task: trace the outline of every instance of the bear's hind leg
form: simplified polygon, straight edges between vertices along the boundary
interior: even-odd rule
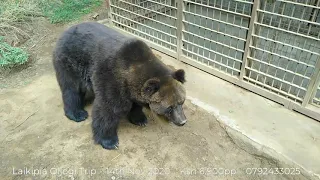
[[[92,115],[92,127],[93,135],[95,143],[100,144],[103,148],[111,150],[112,149],[118,149],[119,143],[118,134],[117,134],[119,122],[121,118],[126,116],[129,112],[131,108],[132,104],[129,100],[123,99],[119,96],[111,96],[108,98],[101,96],[96,97],[93,104]],[[115,97],[120,97],[117,99],[113,98]],[[115,94],[114,92],[110,94]]]
[[[120,117],[115,115],[110,109],[99,106],[97,102],[94,102],[92,114],[92,119],[93,119],[92,123],[92,127],[93,135],[95,143],[96,143],[100,144],[103,148],[111,150],[114,149],[118,149],[119,141],[117,133],[118,124],[119,124]]]
[[[69,87],[62,90],[62,96],[63,98],[65,115],[71,120],[78,122],[84,121],[88,116],[87,110],[86,112],[84,109],[84,101],[85,93],[80,91],[81,90],[71,87]]]
[[[69,72],[67,68],[57,62],[57,63],[53,64],[55,65],[56,73],[57,80],[59,84],[61,90],[64,107],[65,116],[71,120],[78,122],[85,120],[88,116],[88,112],[84,110],[84,100],[86,91],[85,90],[82,86],[81,80],[70,72]]]
[[[94,95],[93,89],[91,83],[85,87],[84,103],[85,106],[91,104],[93,104],[94,98],[95,98]]]
[[[145,115],[142,110],[143,108],[143,107],[135,103],[133,103],[132,107],[128,115],[128,119],[132,124],[140,126],[146,126],[147,122],[147,119]]]

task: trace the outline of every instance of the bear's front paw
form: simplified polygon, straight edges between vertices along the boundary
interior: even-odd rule
[[[101,146],[105,149],[111,150],[116,149],[118,149],[119,143],[118,138],[119,137],[116,136],[112,137],[104,139],[101,140]]]
[[[85,118],[86,120],[88,116],[88,112],[84,110],[78,110],[76,111],[66,111],[65,115],[71,120],[75,121],[76,122],[80,122],[85,120]]]
[[[143,115],[136,117],[129,117],[129,121],[133,124],[139,126],[146,126],[148,121],[147,122],[147,118]]]

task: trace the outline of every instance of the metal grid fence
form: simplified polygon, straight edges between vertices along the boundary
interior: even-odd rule
[[[320,0],[214,0],[111,0],[110,13],[113,25],[119,29],[146,40],[151,46],[180,60],[202,69],[217,76],[278,102],[286,106],[316,119],[320,121]]]
[[[128,32],[139,36],[152,42],[160,45],[167,48],[175,53],[177,50],[177,20],[176,16],[177,10],[175,3],[170,0],[155,0],[151,1],[145,0],[111,0],[111,4],[113,20],[114,24],[118,27],[123,29]]]
[[[320,29],[318,23],[309,20],[313,13],[313,7],[306,7],[301,4],[294,4],[290,2],[277,1],[272,4],[262,1],[257,11],[258,20],[255,23],[255,32],[253,35],[253,40],[254,44],[249,46],[252,53],[248,55],[248,64],[244,78],[247,80],[293,100],[299,103],[302,103],[307,91],[311,77],[314,72],[317,61],[319,57],[320,49],[319,43]]]
[[[320,108],[320,84],[316,91],[314,97],[313,95],[314,98],[312,100],[312,104]]]
[[[183,34],[183,54],[191,58],[234,76],[239,76],[246,39],[246,35],[248,31],[250,15],[251,3],[249,2],[223,1],[218,2],[208,1],[185,1],[183,11],[184,16],[183,23],[184,29],[182,30]]]

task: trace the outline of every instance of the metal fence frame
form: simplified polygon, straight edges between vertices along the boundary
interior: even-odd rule
[[[132,1],[120,0],[115,2],[130,4],[132,8],[130,10],[122,8],[112,4],[112,0],[107,0],[108,20],[111,25],[122,32],[142,39],[147,42],[150,47],[169,55],[181,61],[227,81],[283,105],[287,108],[296,111],[319,121],[320,121],[320,107],[315,106],[315,101],[320,101],[316,98],[316,94],[320,92],[320,55],[316,53],[317,60],[313,68],[313,72],[308,79],[308,85],[305,90],[305,94],[300,102],[281,95],[270,90],[257,85],[245,80],[251,78],[246,76],[250,55],[256,46],[255,41],[257,26],[264,26],[258,19],[258,13],[270,13],[261,8],[260,7],[261,0],[234,0],[232,1],[245,3],[250,5],[251,9],[250,15],[245,15],[249,20],[244,46],[239,75],[233,76],[223,72],[214,67],[198,61],[186,55],[184,46],[185,38],[184,36],[186,31],[185,26],[186,23],[185,18],[186,18],[185,3],[189,3],[202,4],[202,0],[143,0],[130,0]],[[172,44],[176,47],[176,51],[154,42],[149,39],[143,38],[142,35],[137,35],[128,31],[135,31],[132,27],[132,23],[137,23],[143,26],[149,26],[139,22],[138,18],[142,18],[152,19],[152,13],[156,14],[161,13],[166,14],[168,10],[160,11],[161,7],[153,6],[154,8],[149,10],[149,14],[140,12],[149,9],[143,7],[140,3],[149,3],[147,2],[171,8],[176,11],[174,15],[170,14],[177,23],[176,26],[176,44]],[[273,2],[288,3],[305,7],[312,8],[313,17],[309,20],[300,19],[293,17],[283,15],[283,8],[281,14],[276,15],[291,18],[290,20],[289,27],[292,19],[293,20],[306,23],[310,23],[318,28],[320,27],[320,23],[315,21],[315,18],[320,8],[320,0],[316,0],[316,5],[310,5],[308,0],[304,5],[298,1],[276,0]],[[218,10],[230,13],[244,15],[235,11],[224,10],[222,7],[213,7]],[[126,18],[125,15],[120,15],[114,12],[118,8],[131,16]],[[320,46],[320,34],[316,37],[311,37]],[[300,24],[297,32],[289,32],[295,35],[301,35],[299,32]],[[137,11],[141,8],[139,13],[134,11],[133,7],[137,7]],[[150,27],[152,31],[162,31],[155,28]],[[169,36],[175,36],[173,34],[162,32]],[[207,5],[202,5],[205,7],[209,8],[209,0]],[[122,20],[117,19],[117,16],[121,16]],[[279,30],[276,26],[272,28]],[[274,43],[283,43],[275,41]],[[118,26],[122,23],[122,27]],[[285,45],[291,46],[289,43]],[[289,59],[291,57],[283,57]],[[306,10],[303,10],[303,15]],[[226,45],[220,43],[221,45],[226,46]],[[166,3],[170,1],[169,5]],[[267,52],[272,54],[274,52]],[[296,48],[293,44],[292,47]],[[308,33],[310,33],[310,27]],[[287,30],[279,29],[283,31]]]

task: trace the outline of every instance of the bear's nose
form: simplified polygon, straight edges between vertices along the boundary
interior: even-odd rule
[[[186,120],[184,120],[180,122],[175,125],[181,126],[186,125],[184,124],[188,121]]]

